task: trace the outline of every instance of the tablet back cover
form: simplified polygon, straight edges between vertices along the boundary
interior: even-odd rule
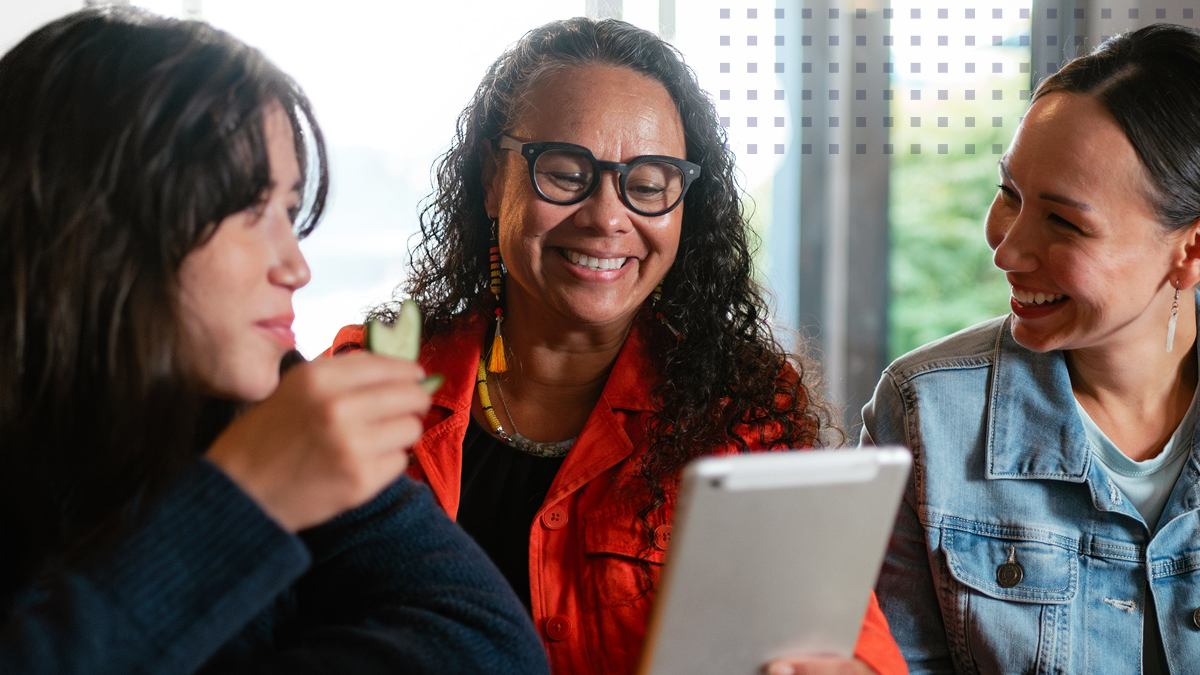
[[[906,449],[878,449],[789,452],[701,459],[685,470],[666,566],[647,636],[640,672],[644,675],[697,674],[754,675],[772,658],[801,654],[852,656],[871,590],[874,585],[912,459]]]

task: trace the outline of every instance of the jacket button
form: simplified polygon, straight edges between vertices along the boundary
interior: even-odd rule
[[[562,641],[568,638],[572,630],[572,625],[570,620],[566,615],[559,614],[551,617],[546,621],[545,626],[546,633],[549,638],[554,641]]]
[[[997,583],[1004,588],[1011,588],[1017,586],[1023,579],[1023,568],[1019,563],[1011,562],[1002,563],[997,569],[996,574]]]
[[[1197,628],[1200,628],[1200,608],[1197,608],[1193,613],[1192,617],[1193,621]]]
[[[568,518],[566,509],[561,506],[555,505],[546,510],[541,517],[544,526],[549,529],[556,530],[563,528],[567,523]]]
[[[663,524],[655,528],[654,533],[654,546],[661,550],[667,550],[670,540],[672,526],[668,524]]]

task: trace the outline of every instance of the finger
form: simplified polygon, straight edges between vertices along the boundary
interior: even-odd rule
[[[810,656],[778,660],[770,663],[766,669],[767,675],[853,675],[872,672],[860,660],[837,657]]]
[[[355,389],[350,393],[341,395],[334,404],[340,409],[337,417],[347,423],[374,424],[397,417],[410,416],[423,417],[431,407],[431,396],[417,381],[409,381],[398,384],[392,383],[378,384],[372,387]]]
[[[770,663],[766,669],[765,668],[766,675],[796,675],[796,670],[794,665],[791,662],[778,661]]]
[[[364,457],[377,457],[396,452],[406,453],[407,449],[412,447],[421,436],[424,430],[421,420],[413,416],[405,416],[387,420],[373,425],[363,430],[355,451]]]
[[[288,373],[289,377],[295,370],[309,378],[309,384],[319,391],[330,393],[337,393],[389,382],[417,381],[425,377],[425,371],[419,364],[363,352],[334,359],[327,359],[298,366]]]

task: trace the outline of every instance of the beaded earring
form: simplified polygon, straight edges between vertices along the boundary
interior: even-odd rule
[[[503,321],[502,296],[502,276],[500,252],[498,245],[498,221],[493,220],[492,227],[492,245],[489,251],[490,279],[490,289],[496,300],[495,316],[496,320],[495,334],[488,362],[488,371],[496,373],[505,373],[508,367],[504,349],[502,330],[501,326]]]
[[[674,336],[677,341],[681,341],[683,336],[667,321],[659,305],[662,295],[663,285],[661,281],[655,288],[651,297],[652,303],[655,308],[655,318],[667,328]]]

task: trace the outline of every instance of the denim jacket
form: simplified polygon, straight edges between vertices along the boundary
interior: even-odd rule
[[[1169,668],[1173,673],[1200,672],[1200,470],[1195,433],[1186,438],[1189,456],[1153,534],[1093,456],[1074,402],[1062,352],[1035,353],[1014,342],[1007,318],[997,318],[926,346],[898,359],[884,373],[871,402],[863,410],[862,444],[900,444],[913,450],[914,467],[875,591],[912,673],[1139,673],[1142,666],[1143,615],[1148,587],[1153,596]]]

